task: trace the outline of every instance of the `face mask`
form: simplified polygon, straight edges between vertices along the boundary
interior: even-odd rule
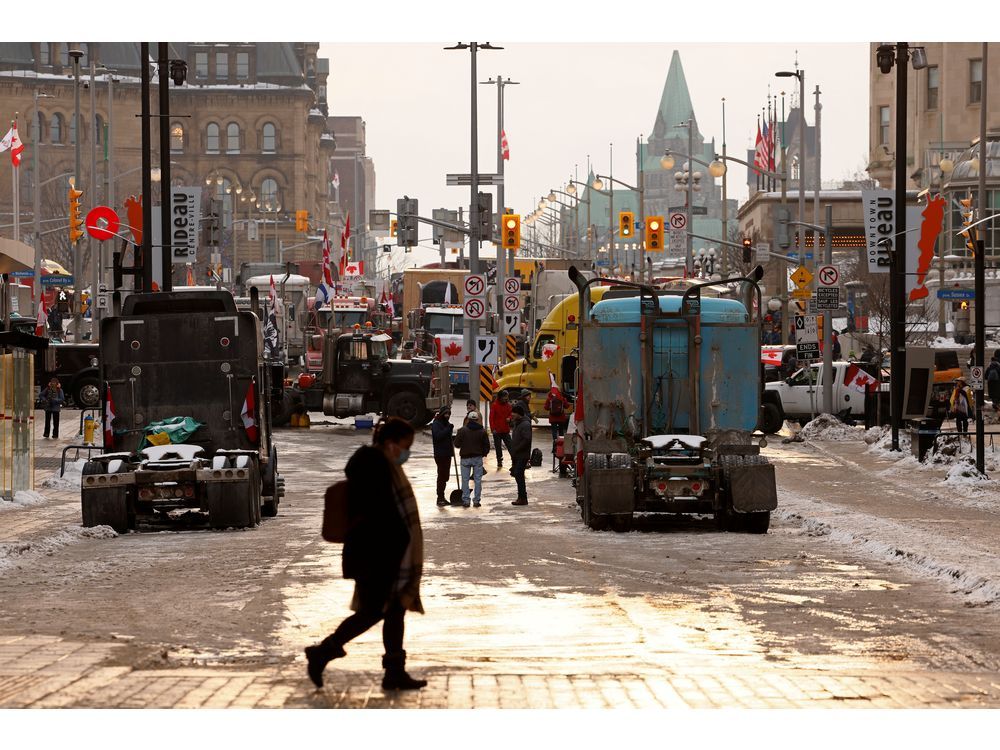
[[[399,455],[396,460],[397,465],[401,465],[405,463],[408,459],[410,455],[410,449],[401,449]]]

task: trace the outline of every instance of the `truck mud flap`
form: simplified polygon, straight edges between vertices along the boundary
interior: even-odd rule
[[[81,492],[82,522],[84,527],[91,527],[103,525],[109,526],[119,533],[127,533],[129,529],[128,516],[127,491],[126,487],[121,486],[113,488],[85,489]]]
[[[248,481],[240,482],[210,482],[205,487],[207,506],[209,514],[209,524],[212,528],[219,529],[230,527],[243,528],[254,525],[255,517],[253,506],[257,496],[251,489]]]
[[[733,510],[744,513],[770,511],[777,508],[777,497],[774,467],[763,456],[724,456],[723,463],[725,477],[732,503]]]
[[[633,513],[635,503],[634,476],[631,468],[609,468],[590,471],[589,484],[590,500],[593,513],[602,515],[625,514]]]

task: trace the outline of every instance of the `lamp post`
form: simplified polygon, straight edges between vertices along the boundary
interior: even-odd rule
[[[34,106],[33,119],[32,150],[32,170],[34,186],[33,195],[34,229],[34,250],[33,299],[36,303],[34,312],[37,316],[37,304],[41,298],[40,278],[41,274],[40,266],[41,262],[40,194],[42,185],[58,178],[52,178],[43,182],[39,182],[39,150],[41,142],[41,129],[39,120],[38,103],[39,98],[54,98],[51,94],[40,93],[36,88],[33,97]]]
[[[724,162],[728,160],[739,161],[732,157],[720,156],[716,154],[714,160],[709,163],[695,157],[667,149],[660,160],[661,167],[666,170],[672,169],[675,165],[675,156],[680,156],[687,159],[689,163],[696,163],[706,167],[711,177],[715,178],[721,176],[723,180],[723,195],[726,191],[726,183],[727,169]],[[700,173],[693,172],[689,168],[686,173],[677,172],[674,179],[679,183],[687,182],[688,194],[688,219],[686,249],[690,254],[693,228],[691,223],[690,212],[691,195],[693,190],[700,190],[700,186],[695,184],[700,177]],[[690,273],[689,261],[686,256],[686,267]],[[728,237],[722,236],[722,240],[727,242]]]
[[[805,195],[806,161],[805,134],[806,126],[804,110],[805,104],[805,72],[797,67],[795,71],[780,71],[775,73],[775,77],[794,77],[798,79],[799,85],[799,156],[798,191],[798,221],[805,222]],[[800,264],[805,265],[805,244],[802,230],[798,231]]]
[[[689,275],[692,271],[692,238],[689,232],[693,231],[692,212],[693,192],[695,188],[693,177],[694,173],[689,168],[686,183],[686,220],[687,232],[685,246],[685,272]],[[678,127],[686,127],[688,131],[688,153],[693,152],[693,119],[690,119],[685,122],[679,123]],[[692,157],[689,161],[693,161]]]
[[[83,55],[82,50],[74,49],[68,51],[72,64],[74,83],[74,144],[75,151],[74,158],[74,184],[76,190],[84,190],[81,178],[81,143],[79,123],[80,119],[80,61]],[[75,341],[79,342],[81,338],[82,316],[82,266],[80,252],[71,247],[73,259],[74,296],[72,322]]]
[[[644,226],[645,217],[644,212],[644,184],[640,179],[640,185],[637,187],[632,186],[616,178],[597,174],[594,184],[596,188],[601,180],[606,179],[610,182],[620,185],[628,190],[634,191],[638,193],[638,198],[640,218],[639,224]],[[640,235],[636,233],[633,237],[638,244],[640,251],[640,279],[643,277],[645,264],[645,252],[644,243]],[[599,184],[603,187],[603,182]]]
[[[589,212],[590,199],[581,199],[575,195],[576,189],[571,184],[572,192],[558,190],[554,189],[550,190],[549,197],[551,201],[557,202],[573,211],[578,211],[578,207],[579,203],[587,203]],[[574,230],[572,234],[574,242],[574,255],[579,258],[579,239],[577,225],[578,223],[575,218],[576,214],[574,214]],[[567,196],[575,201],[574,205],[570,205],[557,200],[554,196],[558,194]]]
[[[589,245],[589,254],[592,261],[596,261],[596,257],[594,253],[594,236],[591,223],[591,202],[589,198],[584,202],[587,204],[587,230]],[[587,185],[574,179],[569,179],[567,186],[567,192],[575,196],[577,190],[575,186],[580,185],[604,195],[609,195],[609,193],[595,188],[591,185]],[[584,199],[577,199],[582,201]]]

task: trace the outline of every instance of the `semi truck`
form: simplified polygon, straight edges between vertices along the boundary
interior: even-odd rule
[[[168,522],[179,514],[198,514],[213,528],[255,526],[263,516],[276,516],[283,491],[276,446],[272,442],[270,405],[271,369],[264,359],[260,320],[251,312],[238,310],[229,291],[133,293],[124,300],[122,312],[101,321],[99,368],[102,397],[103,452],[87,461],[82,472],[81,501],[84,526],[108,525],[120,532],[135,528],[141,518]]]
[[[637,513],[712,513],[721,529],[765,533],[777,503],[774,469],[760,453],[764,440],[755,443],[754,432],[759,419],[761,396],[759,337],[761,267],[755,268],[751,276],[727,280],[741,287],[741,300],[703,297],[700,291],[711,284],[694,284],[682,293],[669,293],[629,281],[615,283],[634,292],[629,296],[607,296],[594,305],[590,292],[591,282],[574,269],[569,270],[581,298],[578,350],[562,357],[560,383],[576,397],[577,498],[584,524],[592,528],[629,529]]]
[[[280,300],[281,314],[276,316],[280,325],[279,338],[289,363],[298,363],[305,353],[307,348],[305,332],[310,294],[310,282],[307,276],[287,273],[273,275],[277,296]],[[252,289],[256,289],[261,299],[266,298],[270,292],[270,283],[272,275],[257,275],[248,279],[246,285],[248,295]]]

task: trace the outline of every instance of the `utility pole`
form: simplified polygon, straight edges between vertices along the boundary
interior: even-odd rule
[[[895,194],[895,230],[890,256],[890,343],[891,353],[890,370],[891,402],[891,450],[899,451],[899,432],[902,425],[903,394],[906,369],[905,314],[905,255],[906,231],[906,192],[907,110],[908,42],[899,42],[896,51],[896,91],[895,114],[896,158],[894,182]]]
[[[151,245],[152,239],[151,228],[152,222],[151,199],[151,160],[150,105],[149,101],[150,87],[149,46],[148,42],[140,42],[141,98],[140,106],[141,130],[142,215],[143,219],[141,253],[140,251],[142,277],[141,292],[152,292],[153,274]]]
[[[823,329],[823,388],[822,392],[823,404],[823,412],[827,414],[833,414],[833,395],[832,385],[833,381],[832,364],[832,323],[833,311],[826,311],[825,322]],[[824,234],[825,238],[824,261],[829,266],[832,262],[832,205],[828,204],[825,207],[825,229]]]
[[[99,182],[97,175],[96,157],[97,139],[96,84],[95,80],[97,66],[91,51],[90,58],[90,79],[89,83],[90,105],[90,116],[91,144],[90,183],[92,190],[90,205],[94,206],[98,205],[97,189]],[[91,340],[99,343],[100,331],[99,315],[97,303],[100,281],[100,243],[92,237],[88,230],[88,242],[92,267],[90,305],[92,328]]]
[[[693,228],[692,214],[694,174],[693,149],[693,119],[689,119],[687,123],[688,133],[688,151],[689,157],[688,161],[687,180],[686,221],[685,264],[685,275],[690,277],[692,273],[693,249],[693,239],[691,235]]]
[[[986,219],[989,210],[986,189],[986,178],[989,162],[989,152],[987,140],[988,70],[988,42],[982,42],[982,90],[980,106],[980,122],[978,192],[979,220]],[[985,241],[988,229],[985,225],[979,233],[975,263],[975,350],[976,364],[981,367],[985,367],[985,255],[987,251]],[[976,465],[979,472],[985,473],[984,391],[985,381],[975,393],[976,409]]]
[[[815,99],[814,108],[814,140],[816,164],[814,179],[813,223],[819,225],[819,218],[821,183],[821,130],[820,132],[822,106],[820,102],[820,87],[817,85],[814,92]],[[813,239],[814,257],[818,258],[818,249],[816,245],[816,236],[813,232]]]
[[[728,230],[727,173],[728,175],[728,165],[722,176],[722,238],[724,243],[729,241]],[[727,278],[730,265],[729,259],[731,252],[727,244],[722,244],[720,250],[722,257],[722,274],[723,278]],[[722,160],[724,165],[726,165],[727,148],[726,141],[725,112],[725,99],[723,96],[722,101]]]
[[[161,242],[161,274],[162,278],[161,291],[172,292],[173,244],[173,234],[171,230],[171,209],[172,197],[170,164],[169,121],[170,117],[169,106],[170,63],[169,58],[168,43],[160,42],[158,46],[158,64],[159,106],[158,129],[160,146]]]
[[[83,53],[79,49],[68,50],[72,63],[74,82],[74,121],[73,125],[74,141],[74,187],[78,190],[84,190],[81,177],[81,136],[79,124],[80,120],[80,63]],[[71,245],[70,250],[73,255],[74,296],[72,322],[75,342],[82,342],[82,303],[83,273],[80,250]]]
[[[787,270],[783,263],[776,264],[778,298],[782,305],[781,314],[781,342],[783,346],[789,343],[788,287]],[[785,132],[784,91],[782,93],[782,115],[781,148],[782,177],[781,184],[781,210],[787,218],[787,186],[789,175]]]
[[[105,169],[106,191],[105,199],[108,206],[115,208],[115,197],[113,171],[113,115],[114,93],[113,89],[114,77],[110,69],[107,73],[108,79],[108,127],[105,142]],[[105,276],[102,263],[101,278]]]
[[[53,98],[48,94],[40,94],[36,88],[34,92],[34,109],[32,133],[32,167],[33,189],[33,219],[34,249],[33,300],[35,304],[34,313],[37,317],[38,305],[41,300],[41,258],[42,254],[41,231],[41,211],[40,196],[42,184],[39,169],[39,153],[41,142],[41,124],[39,119],[38,98]]]

